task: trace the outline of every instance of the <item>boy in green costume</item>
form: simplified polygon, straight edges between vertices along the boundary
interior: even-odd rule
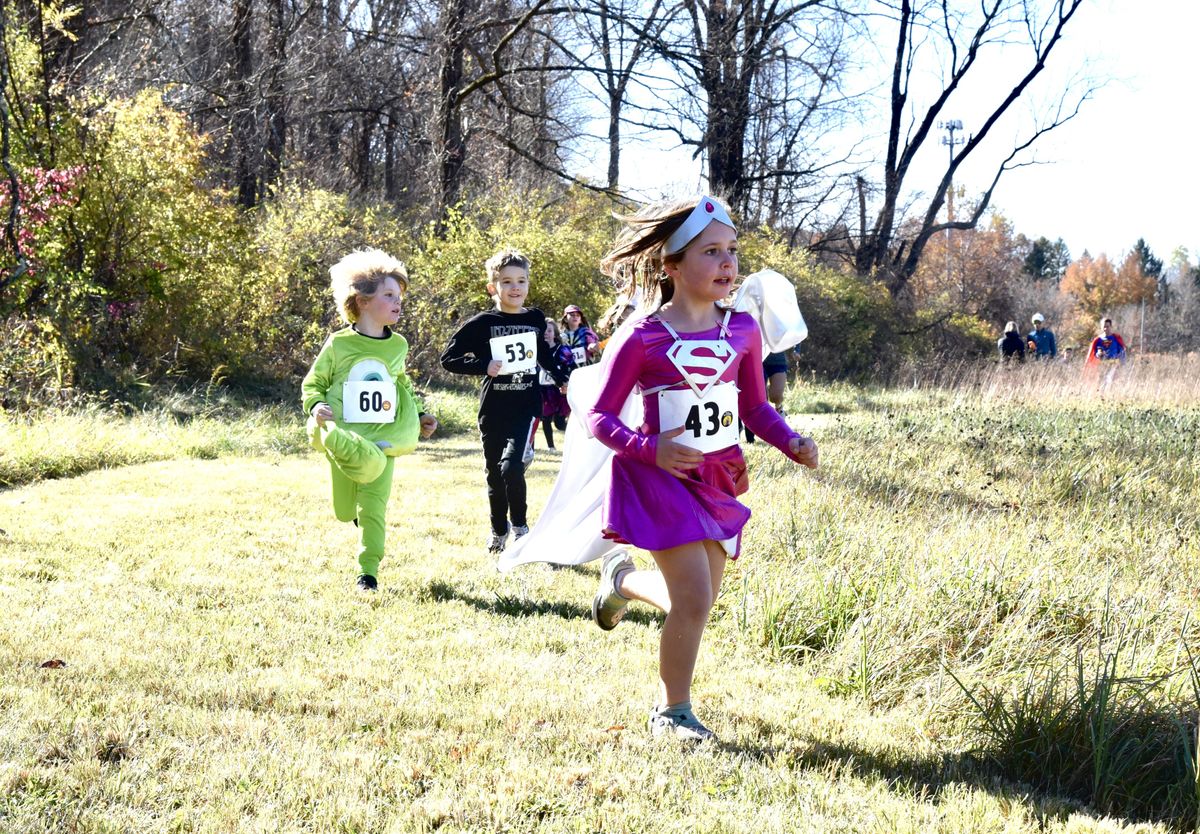
[[[354,521],[360,529],[361,541],[357,587],[361,590],[376,590],[379,565],[384,551],[386,508],[391,489],[395,456],[413,451],[419,437],[430,437],[438,424],[432,416],[419,413],[404,363],[409,349],[405,338],[392,330],[400,315],[402,299],[409,285],[405,264],[376,249],[367,249],[348,254],[330,269],[331,286],[338,313],[348,326],[329,336],[302,382],[303,407],[310,416],[307,427],[310,443],[330,461],[334,515],[341,521]]]

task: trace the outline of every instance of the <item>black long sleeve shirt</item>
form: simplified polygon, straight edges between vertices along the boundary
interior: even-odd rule
[[[441,366],[449,372],[484,377],[480,393],[479,418],[512,418],[525,415],[541,417],[542,405],[537,369],[527,373],[499,374],[494,377],[487,376],[487,367],[492,360],[490,339],[525,332],[534,332],[537,349],[537,364],[551,374],[560,385],[567,384],[568,372],[557,361],[550,346],[545,342],[546,318],[537,308],[528,308],[517,314],[492,310],[477,314],[462,325],[451,338],[440,358]]]

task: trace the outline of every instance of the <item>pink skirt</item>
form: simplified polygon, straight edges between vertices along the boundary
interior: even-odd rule
[[[604,507],[604,537],[647,550],[664,550],[695,541],[711,540],[718,541],[739,537],[735,559],[740,550],[740,532],[751,516],[750,510],[735,499],[749,489],[746,465],[740,447],[736,445],[715,453],[706,454],[703,462],[684,479],[677,478],[660,468],[618,455],[611,461],[611,481]]]

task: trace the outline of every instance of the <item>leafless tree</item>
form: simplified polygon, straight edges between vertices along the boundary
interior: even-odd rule
[[[857,223],[846,216],[819,245],[844,252],[859,275],[883,281],[894,297],[902,294],[916,270],[927,243],[941,231],[973,229],[987,210],[995,187],[1005,172],[1030,163],[1027,152],[1041,137],[1072,119],[1096,88],[1091,85],[1069,86],[1046,113],[1013,142],[1013,146],[996,166],[989,184],[965,218],[938,220],[951,183],[967,159],[981,157],[980,148],[1002,143],[996,126],[1018,102],[1031,96],[1033,85],[1084,0],[1051,0],[1043,12],[1032,0],[986,0],[973,12],[960,11],[945,0],[901,0],[900,5],[878,0],[894,38],[887,115],[886,147],[880,181],[873,187],[864,174],[856,182]],[[927,145],[954,96],[968,81],[996,71],[1011,73],[1012,85],[982,111],[986,114],[958,151],[951,145],[946,167],[914,222],[906,222],[905,201],[911,197],[909,176],[916,156]],[[941,63],[942,82],[926,93],[928,59],[936,56]],[[1000,71],[986,58],[1001,59],[1005,62]],[[857,231],[843,237],[836,229],[849,230],[857,226]],[[878,203],[868,224],[868,205]],[[1024,55],[1023,64],[1013,59]]]
[[[662,39],[664,27],[671,18],[664,11],[663,0],[650,0],[649,5],[632,0],[585,0],[573,9],[572,15],[586,51],[576,50],[572,45],[564,46],[564,51],[578,68],[577,72],[585,85],[592,81],[600,88],[597,97],[607,117],[607,154],[606,187],[615,194],[620,184],[620,163],[623,116],[633,86],[637,84],[652,53],[649,47]]]
[[[683,113],[691,119],[688,126],[659,125],[661,129],[675,132],[679,141],[705,156],[710,189],[725,196],[737,211],[753,217],[751,198],[757,184],[774,181],[778,190],[787,179],[811,177],[814,166],[789,167],[799,138],[812,128],[817,114],[829,106],[829,94],[836,87],[843,40],[841,33],[849,17],[838,0],[710,0],[682,0],[672,25],[657,45],[659,54],[678,70]],[[754,167],[748,168],[747,151],[755,138],[756,124],[765,118],[779,120],[781,115],[796,129],[793,137],[763,125],[758,140],[775,146],[772,152],[751,157]]]
[[[473,135],[487,137],[538,168],[563,172],[555,164],[551,125],[556,119],[543,109],[550,103],[550,73],[570,68],[554,62],[550,48],[540,42],[546,31],[535,29],[535,22],[548,20],[565,9],[551,6],[549,0],[534,0],[523,10],[514,10],[504,1],[482,7],[462,0],[440,0],[437,43],[438,85],[433,101],[435,134],[433,148],[441,172],[433,197],[441,212],[453,204],[462,189],[469,137],[464,121],[472,105],[481,122]],[[519,141],[513,118],[522,118],[526,141]],[[472,58],[469,72],[463,62],[468,54]]]

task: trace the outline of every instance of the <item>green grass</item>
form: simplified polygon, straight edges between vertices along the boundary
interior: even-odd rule
[[[141,409],[94,404],[21,413],[0,411],[0,489],[47,479],[74,476],[101,469],[179,458],[214,459],[233,456],[308,454],[299,402],[261,404],[226,396],[213,396],[208,388],[193,392],[170,392],[155,406]],[[476,396],[470,392],[430,391],[424,397],[427,408],[440,419],[439,434],[452,436],[475,431]]]
[[[487,530],[480,458],[470,427],[470,396],[438,395],[452,433],[399,460],[379,595],[355,594],[354,529],[331,518],[324,463],[304,450],[295,410],[231,411],[179,420],[166,409],[124,417],[97,411],[5,419],[0,470],[12,487],[0,493],[0,831],[385,831],[1070,832],[1191,830],[1196,827],[1195,724],[1200,570],[1195,397],[1022,397],[986,389],[874,389],[805,385],[789,391],[789,420],[821,443],[822,469],[802,472],[759,443],[749,449],[752,519],[742,560],[731,567],[700,657],[694,702],[724,743],[690,752],[648,739],[643,721],[655,694],[658,617],[639,610],[608,635],[587,620],[595,567],[556,571],[533,565],[501,578],[480,546]],[[541,451],[529,477],[534,511],[547,497],[560,458]],[[65,437],[91,457],[51,468]]]

